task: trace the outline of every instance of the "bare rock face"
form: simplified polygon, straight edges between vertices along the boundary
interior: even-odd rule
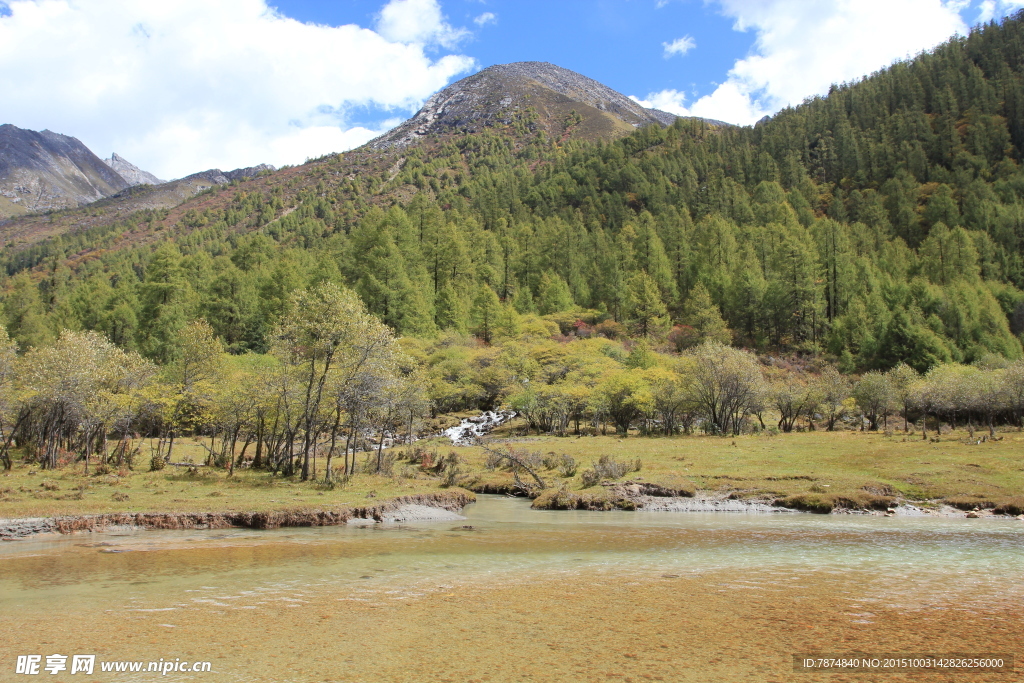
[[[143,185],[158,185],[166,182],[132,164],[116,153],[113,153],[110,159],[102,160],[115,171],[132,186]]]
[[[40,132],[18,128],[10,124],[0,125],[0,199],[0,211],[7,210],[6,215],[75,207],[110,196],[128,187],[129,183],[75,138],[58,134],[47,130]]]
[[[256,166],[237,169],[230,171],[224,172],[219,169],[211,169],[193,174],[172,182],[193,181],[208,181],[214,184],[227,184],[234,180],[241,180],[254,177],[263,172],[268,171],[272,172],[276,170],[274,166],[266,164],[260,164]]]
[[[374,149],[402,148],[427,135],[448,132],[476,132],[487,126],[508,125],[526,115],[531,117],[530,123],[556,135],[573,133],[586,139],[618,137],[644,125],[670,125],[677,117],[666,112],[645,108],[601,83],[577,73],[545,62],[519,62],[490,67],[457,82],[434,94],[413,118],[368,144]]]
[[[47,131],[37,132],[6,124],[0,127],[0,219],[24,214],[77,207],[120,194],[141,185],[151,185],[152,201],[141,203],[148,208],[173,206],[212,186],[252,177],[275,168],[265,164],[225,172],[215,169],[201,172],[176,181],[164,181],[130,163],[114,152],[109,159],[102,160],[75,138]],[[133,189],[133,197],[139,198],[138,189]]]
[[[260,164],[256,166],[237,169],[225,172],[218,169],[212,169],[192,174],[174,182],[190,181],[191,180],[201,181],[205,180],[217,184],[227,184],[234,180],[241,180],[254,177],[263,172],[268,171],[272,172],[276,170],[274,166],[266,164]]]
[[[226,172],[224,175],[229,181],[255,177],[261,173],[266,172],[272,172],[276,170],[274,166],[267,164],[260,164],[256,166],[241,168]]]

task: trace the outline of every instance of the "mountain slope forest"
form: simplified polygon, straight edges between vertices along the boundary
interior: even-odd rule
[[[745,128],[683,118],[664,128],[652,124],[620,139],[589,142],[572,137],[579,115],[541,127],[529,109],[476,133],[437,133],[403,149],[381,153],[369,147],[211,189],[173,209],[142,210],[108,219],[88,208],[21,220],[60,221],[69,216],[101,216],[83,229],[3,251],[3,313],[10,336],[23,350],[50,345],[64,329],[99,331],[118,346],[163,364],[176,360],[182,332],[191,320],[204,319],[228,352],[268,352],[293,292],[327,281],[351,288],[389,328],[429,349],[470,334],[484,345],[542,328],[564,341],[589,336],[638,340],[661,352],[679,351],[711,339],[754,350],[824,356],[846,372],[885,371],[904,362],[921,373],[938,364],[1022,357],[1024,289],[1024,12],[919,55]]]

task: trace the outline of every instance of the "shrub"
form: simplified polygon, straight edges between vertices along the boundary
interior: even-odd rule
[[[385,449],[380,454],[380,468],[378,473],[377,451],[368,452],[362,466],[362,472],[365,474],[379,474],[383,476],[393,476],[394,466],[395,461],[399,455],[392,451]]]
[[[493,471],[500,466],[505,458],[500,453],[488,451],[484,465],[488,471]]]
[[[550,452],[541,459],[546,470],[557,470],[562,477],[570,478],[576,475],[578,468],[578,464],[576,460],[567,454],[556,455],[554,452]]]
[[[452,451],[440,462],[441,480],[441,486],[446,488],[455,485],[459,476],[463,473],[459,466],[462,460],[456,452]]]
[[[576,460],[570,456],[565,454],[561,454],[557,468],[562,477],[570,478],[576,475],[578,468],[578,464]]]
[[[605,479],[619,479],[629,472],[642,470],[642,461],[639,457],[634,461],[618,461],[608,455],[603,455],[586,470],[581,475],[584,488],[593,486]]]

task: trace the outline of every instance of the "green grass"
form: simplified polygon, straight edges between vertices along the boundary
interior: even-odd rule
[[[97,466],[93,463],[87,476],[81,463],[49,471],[17,461],[11,472],[0,472],[0,519],[119,512],[216,512],[290,510],[305,508],[328,508],[362,505],[378,500],[438,491],[438,480],[416,472],[416,478],[357,474],[344,485],[327,488],[316,482],[300,482],[297,477],[280,477],[267,472],[236,469],[232,477],[220,468],[199,467],[193,472],[183,467],[170,467],[154,472],[149,471],[148,449],[144,447],[143,465],[137,464],[135,472],[125,467],[101,475],[93,474]],[[174,446],[174,459],[203,462],[206,452],[193,443],[184,442]],[[318,461],[318,475],[322,478],[323,458]]]
[[[554,492],[561,489],[588,501],[590,507],[607,507],[607,487],[582,485],[583,471],[605,454],[619,461],[641,459],[642,470],[624,475],[620,480],[637,479],[678,490],[726,492],[737,498],[772,498],[792,507],[821,512],[837,507],[883,508],[897,499],[926,504],[948,503],[962,509],[989,508],[1018,515],[1024,507],[1024,434],[1012,430],[998,434],[1001,440],[967,444],[965,434],[954,433],[935,443],[920,438],[847,431],[799,433],[774,436],[641,438],[637,437],[515,437],[506,429],[507,446],[541,455],[565,453],[579,461],[579,471],[569,479],[541,466],[539,473],[551,489],[542,498],[557,507],[565,504]],[[149,473],[147,454],[135,472],[126,468],[103,475],[85,475],[81,463],[50,471],[20,463],[10,472],[0,473],[0,518],[9,518],[116,512],[209,512],[286,510],[364,505],[369,501],[441,490],[441,478],[436,471],[397,461],[393,471],[406,475],[389,477],[357,474],[345,485],[327,489],[318,484],[256,471],[238,470],[230,478],[224,470],[171,468]],[[444,455],[455,450],[463,460],[458,485],[481,493],[512,490],[512,474],[485,468],[486,453],[479,447],[453,448],[441,438],[418,442],[417,447]],[[175,460],[203,461],[206,451],[187,440],[175,446]]]
[[[604,454],[619,460],[642,459],[642,470],[622,478],[642,479],[669,487],[728,492],[739,498],[771,497],[803,509],[822,511],[836,507],[878,508],[898,499],[922,503],[936,503],[948,498],[961,503],[968,499],[983,508],[997,506],[1024,495],[1024,434],[1014,431],[999,432],[998,439],[979,444],[966,443],[967,433],[954,433],[934,442],[896,432],[891,437],[880,433],[819,431],[768,436],[713,437],[623,438],[610,436],[553,438],[549,437],[510,438],[509,445],[529,452],[567,454],[579,461],[581,470],[571,479],[561,478],[555,470],[541,472],[548,486],[593,493],[602,487],[582,488],[581,471]],[[511,482],[511,475],[500,471],[488,472],[482,468],[486,455],[480,448],[458,448],[477,480],[465,485],[470,488]]]

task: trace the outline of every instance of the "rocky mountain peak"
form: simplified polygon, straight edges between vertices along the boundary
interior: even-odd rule
[[[75,207],[109,196],[128,187],[129,183],[77,139],[47,130],[37,131],[22,129],[11,124],[0,125],[0,217],[27,212]]]
[[[111,158],[103,160],[108,166],[114,170],[132,186],[143,185],[143,184],[154,185],[162,184],[166,182],[132,164],[116,153],[112,153]]]
[[[670,125],[677,117],[669,113],[643,107],[624,95],[588,77],[546,62],[518,62],[492,66],[454,83],[430,97],[415,117],[368,144],[377,149],[406,146],[427,135],[448,132],[475,132],[486,126],[507,124],[528,113],[536,116],[533,124],[557,135],[570,133],[589,139],[618,137],[644,125]]]

